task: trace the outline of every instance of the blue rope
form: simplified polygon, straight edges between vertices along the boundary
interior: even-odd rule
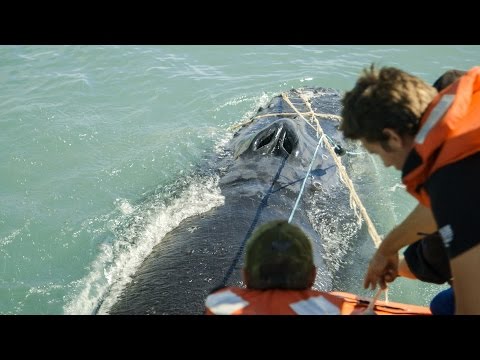
[[[232,263],[220,284],[214,287],[210,292],[211,293],[217,290],[226,286],[228,280],[232,274],[242,254],[247,241],[250,237],[256,227],[261,215],[262,211],[267,207],[269,198],[274,192],[273,189],[274,185],[279,178],[289,156],[288,154],[284,158],[277,172],[272,181],[271,185],[266,194],[263,198],[258,208],[255,216],[236,254]]]
[[[316,148],[309,166],[309,168],[303,182],[298,196],[287,223],[291,223],[294,214],[296,210],[301,197],[304,190],[305,184],[311,171],[313,164],[314,161],[316,157],[317,152],[321,143],[323,139],[324,135],[323,134],[320,138]]]

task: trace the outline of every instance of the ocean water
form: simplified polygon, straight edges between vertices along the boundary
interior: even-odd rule
[[[305,86],[320,86],[346,90],[352,87],[362,68],[372,63],[396,66],[432,82],[445,71],[452,68],[467,69],[477,64],[480,54],[480,46],[319,46],[287,45],[263,46],[107,46],[0,46],[0,223],[0,314],[91,314],[101,301],[111,302],[153,246],[186,217],[203,212],[221,201],[215,179],[198,176],[198,169],[212,166],[209,160],[231,136],[231,126],[246,119],[273,96],[288,89]],[[400,176],[397,171],[383,168],[381,162],[371,157],[377,188],[374,192],[359,194],[381,234],[385,234],[405,217],[415,204],[400,185]],[[434,294],[444,288],[410,280],[400,279],[391,284],[389,300],[427,305]],[[367,293],[362,290],[363,268],[356,268],[352,276],[359,285],[337,290]]]

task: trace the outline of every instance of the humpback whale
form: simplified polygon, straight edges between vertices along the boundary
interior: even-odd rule
[[[333,272],[325,253],[324,239],[312,222],[312,217],[308,211],[312,204],[310,200],[313,195],[320,192],[328,195],[330,216],[335,217],[335,208],[350,207],[348,195],[339,196],[339,189],[345,189],[332,155],[324,146],[318,146],[323,140],[333,146],[338,155],[342,155],[348,145],[338,129],[341,106],[339,92],[333,89],[317,87],[311,88],[293,89],[284,94],[273,97],[267,105],[258,109],[255,115],[239,126],[232,138],[225,147],[226,155],[219,162],[219,186],[225,202],[204,213],[187,218],[165,236],[145,259],[108,312],[110,314],[202,314],[204,310],[204,301],[209,292],[220,286],[241,286],[240,270],[242,266],[244,247],[247,239],[258,225],[276,219],[286,219],[292,216],[292,222],[303,229],[313,242],[317,274],[314,289],[332,291]],[[313,119],[313,111],[325,135],[320,138]],[[307,177],[309,166],[311,170]]]

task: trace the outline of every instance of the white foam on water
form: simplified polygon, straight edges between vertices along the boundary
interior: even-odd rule
[[[160,243],[166,234],[175,228],[185,219],[205,212],[224,203],[224,199],[218,186],[218,178],[211,177],[193,181],[180,196],[167,206],[160,203],[149,217],[145,226],[137,235],[136,242],[130,242],[123,239],[116,239],[111,243],[105,243],[101,245],[100,253],[90,266],[91,270],[85,277],[74,284],[77,290],[75,295],[64,307],[64,314],[92,314],[101,302],[98,314],[106,314],[116,301],[118,296],[146,257],[150,254],[154,246]],[[120,209],[131,211],[128,202],[120,202]]]
[[[134,212],[134,209],[130,203],[125,199],[116,199],[116,201],[120,210],[124,215],[128,215]]]
[[[0,238],[0,252],[4,253],[6,260],[6,257],[11,258],[11,254],[10,256],[4,249],[1,249],[5,247],[9,244],[12,243],[17,236],[21,234],[26,230],[28,231],[28,228],[30,224],[30,219],[28,219],[24,224],[22,227],[18,228],[13,231],[8,235],[2,238]],[[29,234],[26,235],[29,236]],[[6,262],[4,265],[5,266]]]

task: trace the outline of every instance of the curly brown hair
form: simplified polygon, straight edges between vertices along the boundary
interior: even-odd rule
[[[437,94],[437,90],[419,78],[393,67],[384,67],[379,70],[372,64],[369,68],[365,68],[352,90],[347,92],[342,99],[343,108],[340,129],[346,138],[356,139],[363,138],[370,142],[382,142],[388,139],[383,131],[386,128],[394,129],[400,136],[417,134],[419,121],[429,104]]]

